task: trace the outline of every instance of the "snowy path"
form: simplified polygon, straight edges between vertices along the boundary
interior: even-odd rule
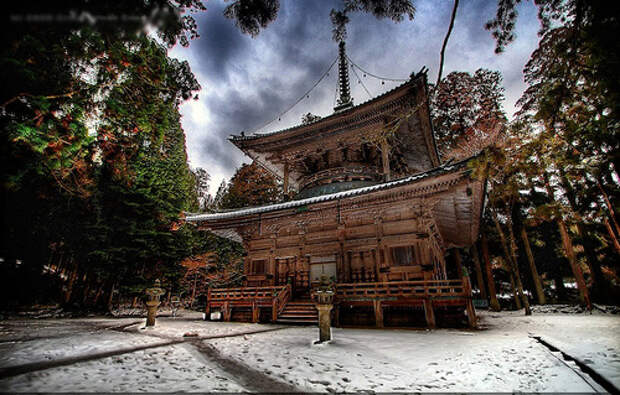
[[[48,320],[0,321],[0,369],[41,361],[50,361],[136,347],[155,347],[17,375],[0,380],[0,392],[67,391],[132,392],[138,391],[251,392],[307,391],[332,392],[367,390],[380,391],[472,391],[503,392],[522,391],[603,392],[602,388],[576,366],[552,352],[531,336],[539,336],[586,363],[618,386],[620,371],[620,317],[607,315],[569,315],[553,314],[525,317],[517,313],[481,313],[483,330],[411,330],[333,329],[334,340],[330,344],[314,345],[319,329],[311,327],[294,327],[283,330],[271,325],[159,319],[155,329],[142,331],[137,324],[120,331],[121,326],[131,324],[132,319]],[[179,342],[163,346],[156,346],[163,341]],[[188,332],[197,337],[182,338]]]
[[[216,350],[210,349],[201,338],[215,338],[225,336],[249,336],[258,332],[263,333],[286,328],[240,324],[211,324],[202,322],[160,319],[159,323],[167,323],[145,331],[139,329],[144,321],[122,332],[112,332],[107,329],[119,330],[135,320],[123,323],[118,320],[67,320],[64,327],[61,321],[8,321],[0,325],[0,351],[4,351],[0,361],[0,376],[11,376],[0,381],[0,392],[65,391],[127,392],[136,391],[167,391],[222,392],[258,391],[295,392],[297,388],[273,379],[243,364],[222,358]],[[195,328],[201,329],[200,337],[184,338],[182,329]],[[19,369],[28,372],[20,375]],[[52,327],[59,333],[53,334]]]

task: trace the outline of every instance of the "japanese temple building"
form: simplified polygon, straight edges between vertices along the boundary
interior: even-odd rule
[[[217,213],[192,215],[185,219],[222,236],[241,242],[247,253],[244,264],[245,280],[241,288],[211,289],[208,294],[207,313],[221,311],[224,319],[259,322],[316,322],[316,314],[310,297],[323,274],[334,280],[335,293],[332,323],[337,326],[432,326],[452,322],[447,319],[454,316],[474,326],[475,317],[469,280],[445,259],[447,249],[471,246],[477,238],[483,205],[485,181],[472,178],[467,159],[454,163],[441,163],[433,134],[429,111],[426,72],[419,72],[401,85],[367,102],[354,106],[350,94],[346,56],[341,42],[339,68],[339,100],[333,114],[310,123],[270,133],[230,136],[232,143],[283,182],[285,191],[297,191],[295,199],[281,203]]]

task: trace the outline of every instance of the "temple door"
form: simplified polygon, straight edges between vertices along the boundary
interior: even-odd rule
[[[335,282],[337,281],[337,274],[336,255],[328,255],[324,256],[314,256],[310,257],[310,281],[313,286],[319,283],[322,275],[326,275]]]

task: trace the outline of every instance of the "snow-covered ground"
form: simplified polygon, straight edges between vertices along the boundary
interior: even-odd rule
[[[25,364],[139,346],[148,346],[175,339],[186,342],[156,347],[14,375],[0,379],[0,392],[45,391],[125,391],[282,391],[291,390],[320,392],[372,390],[377,392],[396,391],[452,391],[479,392],[548,391],[595,392],[604,390],[573,363],[550,351],[532,336],[539,336],[563,351],[579,359],[620,387],[620,316],[607,314],[537,314],[526,318],[521,312],[479,313],[482,328],[476,331],[447,329],[430,330],[376,329],[332,329],[333,339],[330,343],[315,345],[319,330],[315,327],[282,327],[271,325],[209,322],[184,319],[159,318],[155,328],[143,330],[143,322],[120,329],[124,325],[130,325],[135,319],[90,319],[0,321],[0,370]]]

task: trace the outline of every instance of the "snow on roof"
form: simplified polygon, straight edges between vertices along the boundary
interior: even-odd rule
[[[435,176],[463,167],[472,157],[456,163],[448,163],[425,172],[420,173],[384,183],[345,191],[297,200],[263,206],[253,207],[232,211],[208,214],[202,214],[188,215],[185,220],[191,222],[196,222],[234,218],[244,216],[299,207],[311,204],[351,197],[361,195],[372,192],[391,188],[417,181],[431,176]]]

